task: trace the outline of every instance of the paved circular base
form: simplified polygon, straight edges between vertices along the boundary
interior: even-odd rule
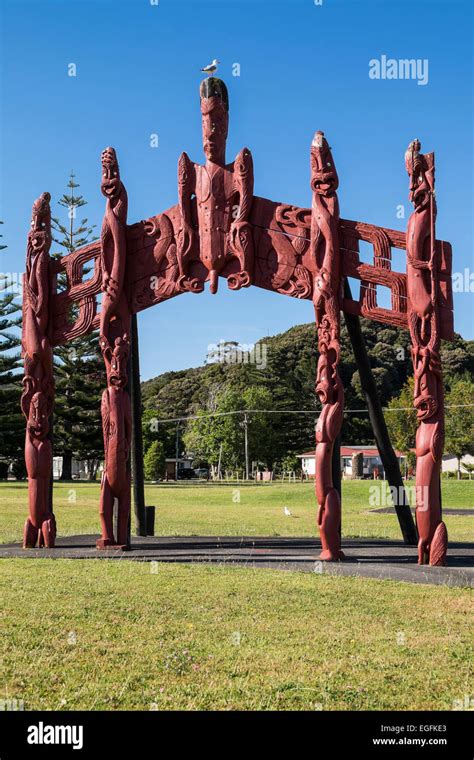
[[[418,566],[416,560],[416,547],[408,547],[400,541],[376,539],[345,539],[342,544],[347,559],[339,563],[325,563],[317,560],[321,550],[320,541],[312,538],[277,537],[132,537],[131,551],[105,550],[96,550],[97,536],[85,535],[58,537],[55,549],[22,549],[20,544],[0,544],[0,558],[112,559],[125,559],[134,561],[231,563],[247,566],[293,571],[324,573],[334,575],[349,575],[430,584],[469,587],[474,585],[474,544],[462,543],[450,543],[448,554],[448,566],[444,568]]]
[[[470,508],[457,509],[455,508],[443,508],[442,515],[467,516],[474,516],[474,509]],[[386,508],[381,508],[370,510],[369,514],[373,513],[386,514],[391,514],[396,515],[396,510],[392,507],[384,507]],[[415,516],[415,510],[411,509],[413,516]]]

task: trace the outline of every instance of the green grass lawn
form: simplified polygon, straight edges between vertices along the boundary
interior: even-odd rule
[[[56,560],[2,560],[1,577],[5,635],[3,651],[2,697],[24,700],[25,709],[227,709],[268,710],[452,709],[454,702],[473,694],[470,682],[472,599],[465,590],[363,579],[234,567],[160,564],[155,574],[150,563]]]
[[[146,487],[146,503],[156,505],[156,535],[240,535],[317,536],[314,488],[313,483],[271,484],[223,486],[182,484],[178,486],[171,484]],[[345,537],[368,537],[401,538],[396,515],[374,513],[374,498],[379,495],[379,506],[389,506],[391,501],[380,503],[382,481],[344,481],[343,486],[343,507],[342,530]],[[65,484],[57,482],[54,486],[54,506],[60,534],[99,533],[98,503],[100,487],[98,483],[74,483]],[[27,488],[25,483],[0,483],[0,542],[21,540],[23,525],[27,515]],[[474,481],[461,481],[449,480],[442,483],[444,507],[474,508]],[[445,520],[451,540],[473,540],[473,516],[448,516]],[[284,505],[289,507],[293,517],[286,517],[283,511]]]
[[[451,709],[455,701],[471,697],[472,597],[470,590],[353,578],[225,566],[158,564],[96,560],[85,561],[13,559],[0,561],[3,643],[0,698],[23,700],[25,709],[227,709],[268,710]],[[186,486],[147,486],[147,503],[157,505],[157,534],[256,535],[316,535],[314,497],[312,484],[241,486]],[[55,508],[60,534],[98,533],[98,484],[55,484]],[[343,535],[400,537],[395,516],[371,513],[369,482],[344,482]],[[0,541],[19,540],[27,512],[25,483],[5,483],[0,486]],[[443,483],[444,506],[469,507],[473,505],[474,483],[449,481]],[[446,517],[451,539],[472,539],[472,517]],[[294,517],[284,517],[283,506],[288,506]]]

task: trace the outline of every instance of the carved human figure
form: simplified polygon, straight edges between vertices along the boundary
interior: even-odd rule
[[[105,459],[101,485],[100,514],[102,533],[101,539],[97,542],[98,548],[106,548],[110,546],[127,546],[128,536],[128,525],[130,514],[130,477],[128,464],[130,452],[132,430],[130,397],[126,390],[127,380],[127,362],[129,354],[129,344],[128,337],[125,333],[124,338],[116,337],[113,348],[102,335],[100,341],[106,367],[107,387],[103,392],[101,406]],[[117,536],[114,536],[113,511],[115,498],[118,500],[118,513]]]
[[[239,270],[228,277],[228,286],[233,289],[250,286],[252,276],[254,252],[249,218],[253,197],[253,165],[251,153],[247,148],[243,149],[232,164],[225,165],[225,153],[228,128],[228,112],[229,106],[227,90],[223,81],[213,77],[202,81],[200,91],[201,101],[203,149],[207,160],[204,166],[192,162],[186,153],[181,154],[178,164],[178,190],[181,225],[177,237],[177,254],[180,274],[179,283],[181,289],[198,292],[203,289],[203,284],[189,275],[189,266],[192,255],[199,251],[199,256],[209,272],[210,289],[213,294],[217,292],[219,273],[232,256],[239,261]],[[196,213],[193,213],[193,201],[195,197]]]
[[[322,546],[321,560],[339,560],[343,558],[340,536],[341,514],[340,496],[333,483],[332,460],[334,444],[342,424],[344,399],[343,387],[338,372],[338,365],[340,357],[340,308],[341,268],[339,244],[339,209],[337,195],[338,179],[331,152],[323,132],[316,132],[311,147],[311,186],[313,193],[311,223],[311,246],[312,266],[314,274],[313,296],[318,336],[319,359],[317,369],[316,392],[323,406],[316,427],[315,483],[318,506],[318,522]]]
[[[103,152],[101,157],[102,171],[101,191],[107,199],[106,207],[101,232],[101,251],[102,289],[103,295],[100,319],[100,335],[107,335],[112,317],[116,318],[121,317],[125,323],[129,317],[129,312],[123,290],[126,262],[126,225],[128,205],[127,193],[120,177],[119,166],[114,148],[108,147]]]
[[[440,477],[444,440],[444,403],[440,353],[440,324],[438,310],[438,281],[436,263],[435,234],[436,204],[434,193],[434,154],[421,154],[419,139],[410,143],[405,155],[406,168],[410,178],[410,199],[415,208],[409,219],[407,230],[407,274],[408,320],[412,344],[412,355],[414,370],[414,403],[419,423],[416,435],[416,521],[419,535],[418,560],[419,564],[444,565],[446,560],[447,542],[447,533],[445,525],[442,521],[440,487]]]
[[[49,338],[49,319],[51,280],[49,251],[51,243],[50,193],[43,193],[33,204],[31,228],[28,235],[26,269],[24,280],[22,344],[25,371],[21,407],[27,421],[25,441],[25,460],[28,478],[29,515],[24,528],[23,547],[28,548],[39,546],[54,547],[56,527],[51,505],[50,489],[52,474],[52,448],[49,435],[50,431],[49,418],[51,414],[54,397],[54,383],[51,345]]]
[[[126,549],[128,541],[128,525],[130,513],[130,471],[129,464],[131,433],[131,410],[130,399],[127,389],[127,361],[129,354],[130,311],[124,288],[127,250],[126,237],[127,195],[120,176],[116,154],[113,148],[106,148],[102,154],[102,175],[101,190],[107,200],[101,233],[101,256],[103,297],[100,318],[100,345],[106,369],[107,387],[103,394],[101,406],[105,458],[101,487],[100,512],[102,535],[96,544],[99,549],[119,546]],[[118,514],[117,535],[113,533],[113,512],[115,500],[117,501]]]

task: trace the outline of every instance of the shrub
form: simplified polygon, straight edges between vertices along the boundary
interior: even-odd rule
[[[12,465],[12,470],[14,477],[18,480],[24,480],[27,474],[25,462],[24,463],[23,457],[14,461]]]
[[[150,445],[144,457],[144,469],[145,479],[150,480],[158,480],[164,476],[165,468],[165,455],[163,443],[160,441],[153,441]]]

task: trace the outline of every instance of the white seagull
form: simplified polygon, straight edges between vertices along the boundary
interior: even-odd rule
[[[209,75],[213,74],[217,69],[217,65],[220,63],[217,59],[213,59],[212,63],[202,68],[201,71]]]
[[[285,506],[283,511],[284,511],[285,516],[292,516],[292,514],[290,510]]]

